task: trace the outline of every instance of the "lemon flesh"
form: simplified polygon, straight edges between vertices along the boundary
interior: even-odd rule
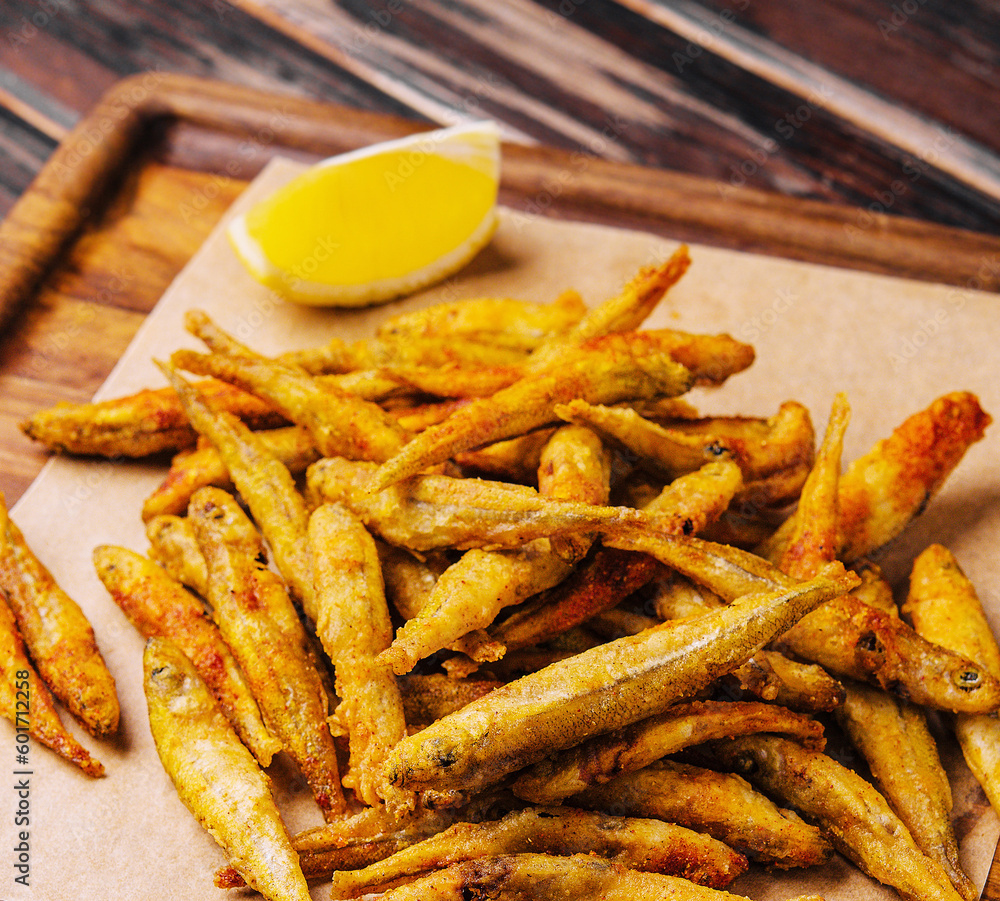
[[[228,233],[237,254],[255,279],[292,300],[315,305],[357,306],[385,301],[437,282],[461,268],[487,244],[495,229],[500,148],[498,131],[493,123],[478,123],[419,134],[339,156],[314,165],[231,222]]]

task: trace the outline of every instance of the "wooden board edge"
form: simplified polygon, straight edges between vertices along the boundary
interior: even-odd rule
[[[505,147],[504,184],[545,206],[556,194],[564,207],[576,206],[591,212],[603,209],[611,216],[631,215],[640,227],[643,220],[678,231],[708,236],[707,243],[764,254],[951,285],[966,290],[1000,291],[1000,237],[828,202],[791,197],[744,187],[737,188],[704,178],[539,148]]]
[[[5,327],[32,295],[59,255],[81,228],[111,177],[123,165],[143,132],[147,121],[146,110],[142,103],[128,104],[127,97],[137,82],[122,81],[106,93],[91,112],[60,143],[0,225],[0,328]]]
[[[609,161],[583,152],[508,143],[504,145],[502,179],[505,190],[518,199],[528,212],[631,218],[661,232],[694,232],[721,246],[850,268],[898,275],[970,289],[1000,291],[1000,237],[886,214],[878,210],[786,196],[655,168]],[[280,123],[283,144],[320,153],[323,147],[352,148],[375,140],[397,137],[436,126],[381,114],[350,109],[304,98],[262,93],[254,89],[188,77],[176,77],[164,93],[173,114],[213,127],[260,135]]]
[[[728,188],[710,180],[634,165],[625,165],[570,151],[535,146],[505,145],[504,176],[506,188],[526,201],[526,211],[604,211],[654,225],[716,230],[722,243],[766,253],[860,269],[872,269],[972,289],[1000,290],[1000,238],[825,202],[803,200],[745,188]],[[111,179],[119,173],[153,124],[170,117],[238,134],[257,135],[280,126],[282,145],[316,152],[321,147],[350,147],[420,131],[434,126],[401,118],[189,76],[149,73],[128,77],[112,87],[91,111],[65,138],[0,225],[0,333],[13,319],[83,225]],[[998,849],[982,895],[983,901],[1000,901],[1000,853]]]
[[[611,162],[584,153],[545,147],[506,144],[504,148],[503,184],[506,191],[519,198],[526,211],[623,219],[669,234],[695,233],[718,245],[814,262],[895,274],[973,289],[1000,290],[1000,237],[886,215],[877,211],[789,197],[653,168]],[[350,148],[435,127],[426,123],[203,78],[150,71],[118,81],[58,147],[0,226],[0,326],[6,324],[30,297],[72,237],[78,233],[109,182],[126,164],[151,125],[167,117],[214,129],[251,136],[280,135],[281,146],[318,153]]]

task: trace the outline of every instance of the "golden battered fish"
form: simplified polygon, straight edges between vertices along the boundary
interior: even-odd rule
[[[299,768],[326,820],[346,811],[346,803],[341,786],[336,747],[327,723],[329,703],[319,668],[322,664],[312,656],[309,639],[280,577],[266,566],[263,543],[256,529],[230,494],[219,488],[202,488],[192,497],[189,513],[208,568],[208,597],[214,620],[242,670],[267,726]]]
[[[149,639],[143,656],[144,690],[148,706],[150,727],[159,757],[184,804],[219,844],[249,886],[271,901],[311,901],[308,887],[286,829],[272,795],[270,780],[237,736],[189,659],[167,639]]]
[[[345,507],[325,503],[311,514],[308,534],[313,551],[316,592],[316,631],[334,667],[339,705],[335,714],[347,732],[350,749],[350,768],[344,780],[367,805],[385,802],[394,809],[412,808],[414,800],[407,792],[388,786],[381,769],[391,750],[406,734],[402,697],[392,672],[378,656],[391,642],[392,630],[375,542],[357,518]]]
[[[94,736],[105,737],[118,729],[120,710],[115,681],[100,652],[93,628],[81,608],[60,586],[31,548],[19,528],[10,518],[2,496],[0,496],[0,586],[15,617],[19,631],[38,672],[57,699]]]
[[[658,819],[612,816],[565,806],[514,811],[501,819],[475,823],[460,822],[361,870],[343,870],[333,875],[333,898],[355,897],[412,875],[465,861],[505,854],[531,852],[564,856],[591,853],[637,870],[680,876],[696,884],[722,888],[747,869],[747,858],[712,837]]]
[[[965,574],[954,554],[942,545],[934,544],[925,549],[915,560],[911,574],[909,591],[902,609],[920,635],[974,659],[995,676],[1000,676],[1000,650],[974,585]],[[967,763],[979,782],[995,810],[1000,810],[1000,720],[993,714],[958,714],[952,723]]]
[[[79,768],[90,777],[102,777],[105,773],[104,766],[85,749],[66,728],[60,719],[51,693],[30,662],[13,614],[7,602],[5,593],[0,589],[0,713],[15,725],[16,736],[26,732],[33,738]]]
[[[202,603],[157,564],[130,549],[103,544],[93,550],[93,561],[97,575],[113,599],[136,629],[147,639],[155,637],[169,639],[191,660],[240,737],[264,767],[282,747],[264,724],[257,703],[240,667]]]
[[[93,403],[61,403],[36,413],[20,425],[27,436],[56,452],[100,456],[111,459],[144,457],[163,452],[174,452],[194,446],[197,437],[175,392],[169,388],[143,390],[135,394]],[[215,408],[228,410],[256,429],[287,425],[287,420],[269,403],[237,387],[215,379],[199,382],[198,389]]]
[[[714,750],[725,765],[742,774],[762,790],[792,806],[805,818],[819,825],[837,849],[875,879],[894,888],[909,901],[960,901],[961,897],[940,865],[920,850],[906,827],[875,788],[856,773],[821,752],[807,749],[788,739],[776,736],[754,735],[716,743]]]
[[[810,609],[857,584],[854,576],[838,573],[788,589],[747,595],[725,608],[688,622],[670,623],[584,651],[506,685],[398,743],[385,766],[385,778],[401,788],[468,791],[478,789],[557,750],[569,747],[595,734],[611,731],[659,712],[681,698],[687,698],[742,662]]]

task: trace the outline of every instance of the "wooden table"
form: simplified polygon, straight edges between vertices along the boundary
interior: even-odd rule
[[[162,291],[253,174],[277,151],[306,159],[417,128],[489,116],[501,123],[505,136],[504,201],[558,215],[651,227],[670,236],[992,290],[1000,289],[1000,131],[996,111],[1000,77],[1000,21],[988,0],[835,1],[817,4],[736,0],[566,0],[329,2],[325,0],[179,0],[156,4],[109,0],[74,7],[56,0],[7,0],[0,9],[5,47],[0,60],[0,213],[7,216],[0,248],[0,489],[13,504],[46,460],[16,427],[28,413],[59,400],[85,400],[99,386]],[[551,178],[585,157],[586,173],[567,188]],[[985,897],[1000,898],[1000,866],[995,865]],[[337,115],[325,120],[318,102],[337,104]]]
[[[0,64],[0,214],[8,214],[57,147],[123,76],[141,74],[141,90],[151,90],[170,72],[402,117],[427,125],[487,116],[500,121],[509,140],[706,178],[715,202],[743,195],[746,188],[766,190],[778,201],[800,199],[844,205],[835,214],[867,236],[872,223],[901,218],[1000,235],[1000,141],[995,102],[1000,84],[1000,25],[986,0],[881,3],[874,0],[839,0],[821,5],[788,2],[609,0],[466,0],[441,5],[430,0],[330,3],[326,0],[173,0],[168,4],[109,0],[77,7],[54,0],[7,0],[0,9],[5,46]],[[31,409],[61,398],[82,399],[93,393],[154,298],[129,299],[109,290],[75,298],[76,313],[61,306],[27,309],[5,324],[0,351],[0,487],[11,501],[19,496],[44,460],[19,434],[15,424]],[[63,319],[92,307],[100,312],[102,347],[87,349],[88,362],[67,372],[23,370],[23,360]],[[975,249],[990,286],[998,279],[990,244]],[[719,221],[702,226],[703,237],[726,244]],[[257,162],[273,150],[260,141]],[[220,188],[214,203],[232,194]]]

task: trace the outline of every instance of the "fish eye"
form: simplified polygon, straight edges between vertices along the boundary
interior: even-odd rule
[[[953,676],[953,680],[957,688],[966,691],[970,691],[978,688],[981,684],[981,674],[975,670],[964,670],[957,673]]]

